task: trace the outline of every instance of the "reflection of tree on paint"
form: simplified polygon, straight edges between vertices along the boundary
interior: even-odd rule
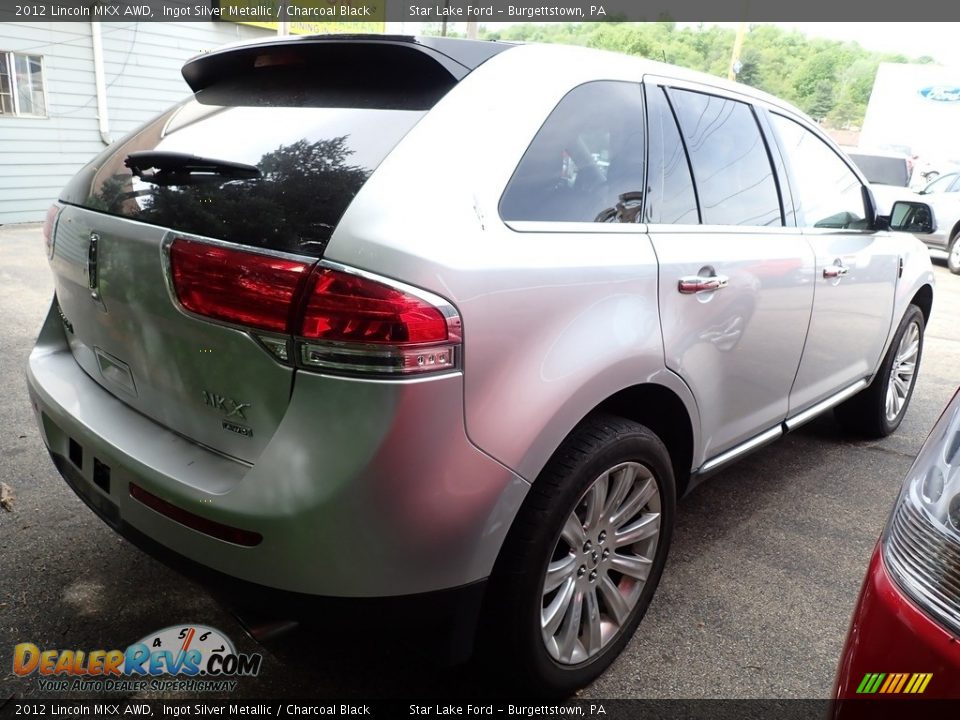
[[[140,221],[234,242],[285,251],[321,250],[350,202],[370,174],[369,170],[346,162],[353,153],[346,145],[347,135],[310,143],[305,138],[265,154],[257,164],[262,176],[255,179],[230,181],[219,184],[206,180],[191,184],[165,187],[154,185],[136,193],[131,192],[131,178],[127,175],[115,175],[103,183],[95,197],[88,199],[87,206],[126,215]],[[130,212],[129,204],[121,211],[121,205],[137,201],[141,206],[138,212]]]

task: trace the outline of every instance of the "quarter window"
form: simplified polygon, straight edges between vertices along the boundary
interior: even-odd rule
[[[45,116],[46,111],[42,65],[42,56],[0,51],[0,115],[12,115]]]
[[[640,85],[626,82],[600,81],[587,83],[571,90],[551,113],[525,153],[507,187],[500,204],[501,216],[508,221],[639,222],[644,189],[644,150],[643,101]]]
[[[778,190],[765,143],[751,108],[747,104],[719,97],[688,91],[672,90],[670,94],[688,150],[699,197],[702,222],[706,224],[753,226],[783,226],[783,221]]]
[[[771,121],[780,138],[791,167],[793,184],[791,188],[799,224],[806,227],[861,229],[866,227],[864,203],[860,180],[844,161],[821,139],[799,124],[785,117],[771,113]]]
[[[652,224],[699,224],[699,219],[696,198],[687,157],[673,113],[662,88],[654,86],[647,86],[647,117],[649,132],[648,183],[645,214],[645,221]]]

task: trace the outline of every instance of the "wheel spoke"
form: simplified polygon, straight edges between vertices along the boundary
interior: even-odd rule
[[[576,590],[573,595],[563,619],[559,632],[556,637],[561,662],[568,662],[572,660],[579,638],[584,596],[582,591]]]
[[[599,605],[595,588],[591,588],[586,594],[585,598],[586,612],[584,645],[588,656],[592,656],[599,651],[602,645],[602,628],[600,618]]]
[[[542,611],[541,624],[543,629],[544,635],[550,637],[554,636],[568,610],[575,592],[575,583],[571,577],[566,582],[556,596],[546,608]]]
[[[648,477],[644,482],[635,484],[634,490],[623,504],[610,519],[611,525],[616,527],[631,519],[653,498],[657,491],[657,486],[655,481],[652,477]]]
[[[542,594],[546,595],[558,587],[575,573],[576,567],[576,556],[571,553],[565,557],[551,562],[548,566]]]
[[[611,558],[611,564],[614,569],[628,576],[641,580],[646,580],[653,562],[646,557],[635,555],[627,556],[614,553]]]
[[[908,381],[912,378],[916,369],[915,362],[909,361],[901,364],[897,370],[897,375]]]
[[[646,513],[628,525],[616,531],[614,539],[614,543],[615,547],[620,547],[638,542],[658,535],[660,527],[660,513]]]
[[[571,548],[578,549],[584,545],[586,538],[583,526],[575,512],[570,514],[561,532],[561,537]]]
[[[906,397],[908,391],[909,385],[908,381],[899,376],[894,376],[893,380],[895,388],[897,392],[898,399]]]
[[[599,585],[600,592],[603,598],[605,607],[618,626],[623,624],[629,615],[630,607],[621,594],[618,588],[605,572]]]
[[[905,349],[902,345],[897,357],[897,362],[902,364],[906,361],[911,360],[915,357],[919,349],[919,342],[915,337]]]
[[[598,478],[591,487],[586,497],[586,515],[584,525],[588,531],[593,530],[600,523],[607,498],[607,491],[609,476],[609,472]]]
[[[617,472],[613,478],[613,487],[608,493],[608,498],[604,512],[604,517],[609,520],[620,507],[632,488],[635,482],[637,474],[637,467],[634,465],[626,465]]]
[[[888,389],[886,397],[885,412],[888,419],[892,419],[897,414],[894,410],[895,398],[895,388],[892,379],[888,385]]]

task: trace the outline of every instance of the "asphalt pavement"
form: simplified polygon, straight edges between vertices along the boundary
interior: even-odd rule
[[[854,441],[841,435],[830,415],[816,421],[718,474],[681,502],[677,528],[663,581],[637,634],[614,666],[580,696],[587,698],[821,698],[829,695],[839,654],[867,562],[906,472],[933,422],[960,382],[960,277],[951,276],[941,260],[935,262],[937,285],[921,370],[909,412],[897,433],[881,441]],[[32,642],[43,648],[122,648],[160,628],[182,623],[200,623],[224,630],[242,651],[266,653],[260,676],[241,680],[237,697],[428,698],[458,693],[482,696],[489,688],[472,667],[440,668],[418,658],[404,644],[383,639],[354,648],[347,633],[334,637],[302,630],[262,647],[245,634],[239,619],[201,589],[120,539],[77,499],[55,471],[35,427],[22,369],[50,300],[52,286],[38,226],[0,226],[0,477],[15,493],[11,512],[0,509],[0,705],[9,697],[51,696],[12,674],[11,654],[15,643]]]

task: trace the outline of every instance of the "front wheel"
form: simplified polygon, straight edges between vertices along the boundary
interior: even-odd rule
[[[877,374],[869,386],[852,398],[836,408],[835,415],[839,423],[847,430],[855,434],[878,438],[888,436],[897,429],[905,416],[916,381],[922,353],[925,322],[922,311],[916,305],[910,305],[905,313]]]
[[[676,490],[669,454],[661,441],[648,428],[620,417],[598,415],[585,420],[566,440],[534,483],[508,536],[495,569],[481,647],[497,672],[526,691],[565,696],[594,679],[616,658],[635,631],[655,591],[665,563],[672,533]]]
[[[960,274],[960,231],[951,238],[951,241],[948,250],[948,254],[947,265],[949,270],[954,274]]]

